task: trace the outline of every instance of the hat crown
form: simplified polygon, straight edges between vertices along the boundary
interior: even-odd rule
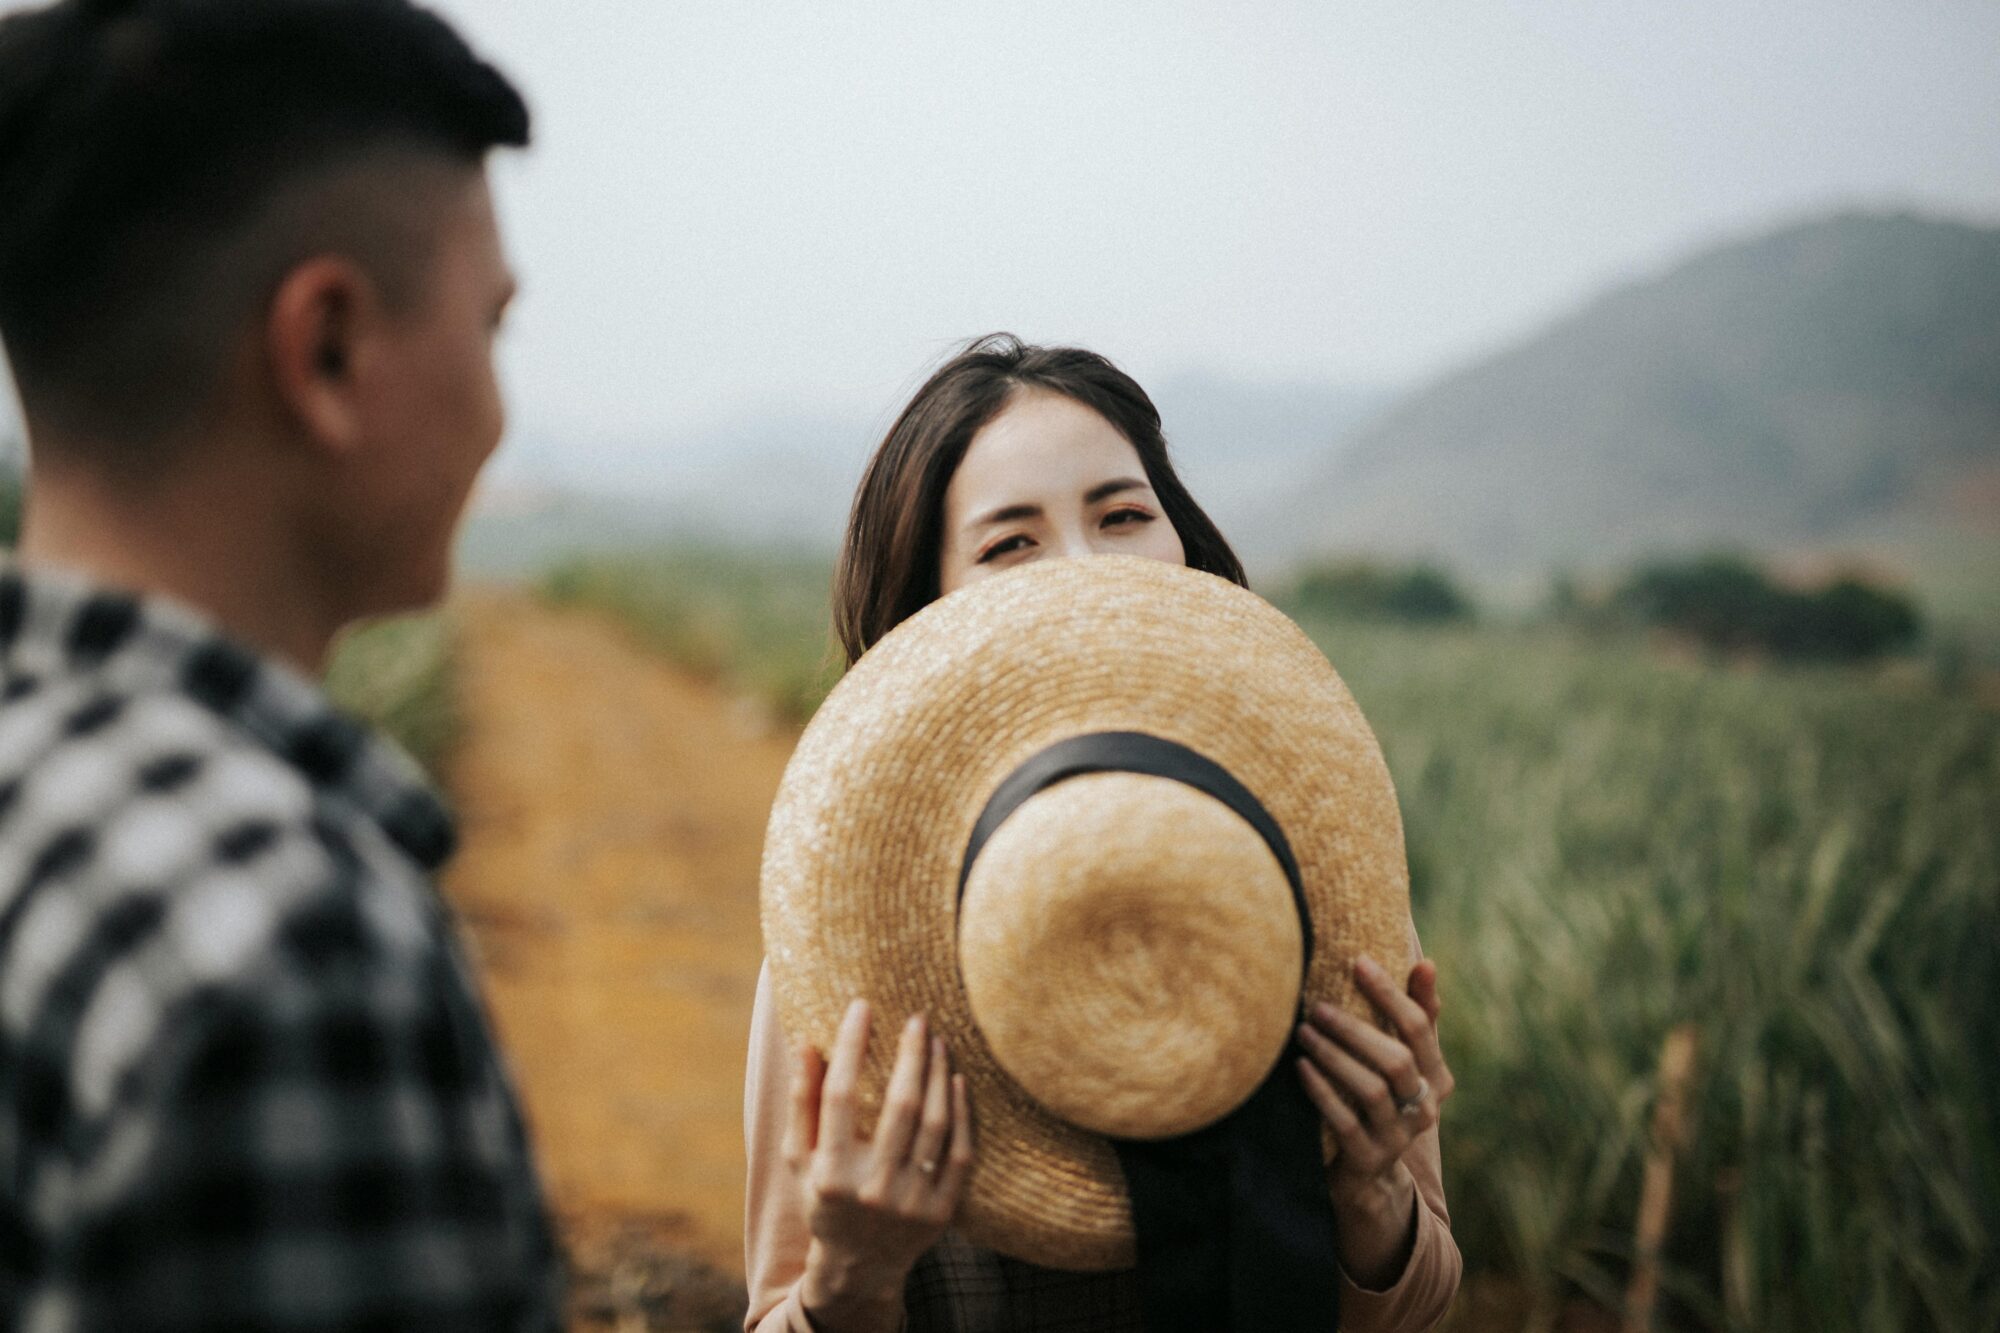
[[[1157,1139],[1193,1132],[1229,1114],[1253,1092],[1283,1051],[1296,1016],[1305,942],[1285,872],[1263,837],[1221,800],[1171,779],[1132,773],[1097,773],[1071,778],[1028,799],[992,834],[967,880],[959,921],[960,964],[973,1017],[996,1060],[1019,1086],[1049,1111],[1084,1129],[1118,1138]]]

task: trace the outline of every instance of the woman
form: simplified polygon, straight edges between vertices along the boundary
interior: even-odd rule
[[[857,1000],[825,1062],[807,1046],[789,1047],[775,1019],[767,976],[758,988],[745,1095],[749,1171],[746,1252],[751,1331],[996,1333],[1000,1330],[1140,1328],[1132,1273],[1056,1273],[974,1247],[948,1230],[976,1150],[962,1080],[950,1073],[949,1053],[916,1016],[905,1026],[880,1119],[865,1138],[853,1123],[853,1095],[870,1016]],[[1156,409],[1140,387],[1105,359],[1083,350],[1032,347],[998,334],[975,342],[933,375],[900,416],[869,464],[853,507],[836,581],[835,624],[850,663],[912,613],[950,591],[1032,560],[1116,553],[1166,560],[1245,582],[1239,560],[1172,471]],[[1338,1222],[1344,1329],[1423,1330],[1442,1318],[1461,1271],[1441,1186],[1436,1114],[1453,1081],[1438,1047],[1436,969],[1420,957],[1413,928],[1403,984],[1371,958],[1356,962],[1357,985],[1389,1019],[1394,1036],[1324,1005],[1299,1030],[1298,1076],[1340,1145],[1327,1177]]]

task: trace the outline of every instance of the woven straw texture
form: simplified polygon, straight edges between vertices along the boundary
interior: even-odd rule
[[[926,1012],[971,1085],[980,1155],[957,1225],[973,1241],[1039,1265],[1078,1270],[1124,1269],[1135,1262],[1129,1205],[1115,1155],[1104,1137],[1061,1118],[1011,1077],[977,1023],[961,970],[957,895],[961,856],[987,796],[1022,761],[1061,739],[1097,731],[1138,730],[1183,744],[1217,761],[1253,792],[1285,831],[1299,864],[1316,937],[1305,993],[1369,1015],[1350,978],[1358,953],[1396,961],[1407,948],[1408,891],[1400,815],[1378,744],[1329,662],[1291,622],[1257,596],[1213,576],[1147,559],[1049,560],[981,582],[928,606],[875,646],[833,691],[799,742],[773,808],[763,865],[762,924],[783,1026],[826,1050],[852,997],[868,997],[878,1017],[864,1074],[864,1110],[871,1123],[903,1016]],[[1092,801],[1131,807],[1129,774],[1113,782],[1076,778],[1032,799],[1001,829],[975,869],[975,889],[1013,823],[1041,805],[1045,842],[1065,805],[1076,812],[1063,840],[1076,856],[1109,841]],[[1238,826],[1203,816],[1150,822],[1182,840],[1181,857],[1216,855],[1252,870],[1235,890],[1268,898],[1270,856],[1213,849]],[[1264,1068],[1271,1059],[1254,1021],[1180,1007],[1200,985],[1158,997],[1192,1029],[1189,1050],[1238,1021]],[[1290,920],[1290,976],[1298,975],[1296,916],[1285,900],[1262,935],[1283,964]],[[981,939],[975,973],[1007,943]],[[1251,995],[1243,1013],[1262,1014],[1269,1002]],[[1008,1052],[1018,1068],[1030,1068],[1017,1043]],[[1035,983],[1014,980],[1016,995],[1031,994]],[[973,909],[984,930],[988,904]]]
[[[1125,1138],[1165,1138],[1203,1128],[1240,1106],[1257,1087],[1289,1041],[1299,998],[1303,945],[1296,906],[1279,861],[1250,824],[1211,796],[1169,779],[1125,773],[1076,776],[1027,800],[995,833],[976,862],[960,907],[959,960],[974,1020],[997,1061],[1021,1089],[1058,1117],[1082,1128]]]

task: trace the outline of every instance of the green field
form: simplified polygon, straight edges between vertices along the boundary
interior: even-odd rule
[[[1455,1219],[1470,1261],[1527,1278],[1551,1309],[1564,1281],[1613,1303],[1627,1269],[1654,1070],[1664,1033],[1683,1020],[1699,1032],[1691,1141],[1678,1170],[1668,1285],[1687,1326],[1738,1329],[1994,1329],[2000,1315],[2000,1108],[1993,1054],[2000,1049],[2000,715],[1930,693],[1895,693],[1856,675],[1668,666],[1636,652],[1492,630],[1436,632],[1312,625],[1381,735],[1405,810],[1419,927],[1449,989],[1448,1047],[1463,1090],[1450,1115],[1446,1150]]]
[[[631,627],[642,640],[683,666],[740,694],[760,699],[786,721],[803,722],[838,677],[839,662],[827,626],[828,565],[816,556],[779,553],[747,554],[690,545],[642,557],[575,557],[554,565],[540,580],[542,596],[558,605],[585,606],[609,612]]]
[[[1635,641],[1587,642],[1546,630],[1310,623],[1381,736],[1405,810],[1418,928],[1441,970],[1447,1051],[1461,1083],[1444,1128],[1448,1192],[1472,1287],[1504,1287],[1530,1327],[1550,1327],[1569,1301],[1617,1307],[1628,1276],[1659,1051],[1670,1028],[1693,1024],[1699,1049],[1664,1261],[1661,1327],[1763,1330],[2000,1328],[2000,843],[2000,714],[1901,677],[1693,665],[1660,660]],[[665,650],[798,716],[826,684],[825,568],[804,560],[683,552],[566,566],[547,581],[551,596],[612,610]]]
[[[383,729],[434,774],[439,770],[460,727],[454,676],[454,640],[449,615],[439,613],[377,622],[346,634],[337,645],[324,682],[329,693],[339,705]]]

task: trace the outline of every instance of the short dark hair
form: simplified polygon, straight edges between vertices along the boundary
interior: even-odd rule
[[[1217,527],[1191,496],[1172,465],[1157,408],[1139,384],[1104,356],[1081,348],[1034,346],[1004,332],[974,339],[933,374],[903,410],[868,463],[853,504],[835,576],[834,615],[836,631],[850,665],[895,626],[939,596],[944,498],[972,438],[1022,390],[1035,389],[1063,395],[1098,412],[1134,446],[1147,478],[1182,543],[1188,565],[1246,585],[1244,567]]]
[[[530,116],[518,91],[437,16],[405,0],[64,0],[0,20],[0,327],[29,416],[53,419],[65,429],[122,442],[164,434],[200,405],[221,371],[228,333],[283,274],[243,271],[278,256],[284,246],[245,246],[245,232],[285,189],[391,149],[476,166],[493,147],[526,145]],[[219,285],[242,299],[218,302]]]

